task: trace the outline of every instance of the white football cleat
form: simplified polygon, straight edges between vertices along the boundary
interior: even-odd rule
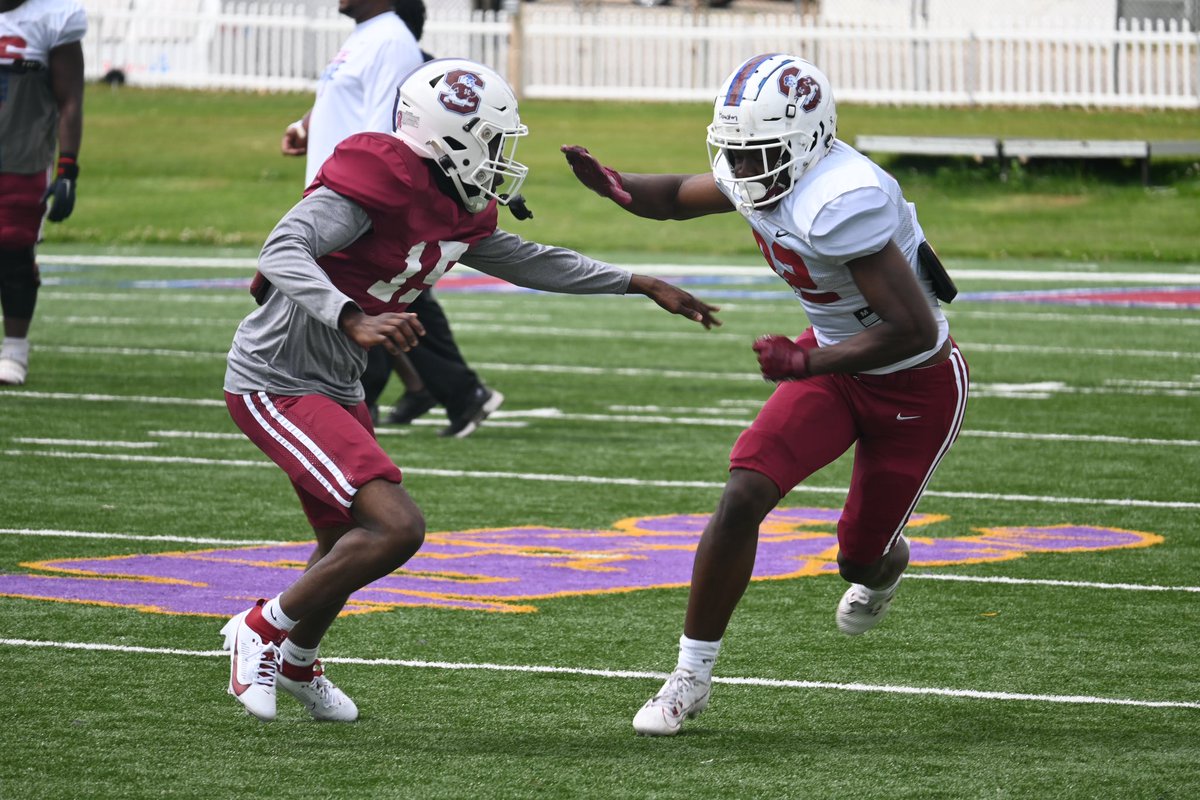
[[[856,636],[864,633],[876,626],[888,612],[899,585],[898,581],[886,592],[875,591],[861,584],[852,584],[846,591],[838,604],[835,617],[838,629],[845,635]]]
[[[633,727],[638,735],[657,736],[670,736],[678,733],[685,718],[694,718],[708,706],[711,686],[711,678],[703,679],[689,670],[676,668],[656,695],[646,702],[633,718]]]
[[[23,385],[26,381],[28,370],[28,364],[11,358],[5,357],[0,359],[0,385]]]
[[[310,681],[304,682],[290,679],[281,671],[277,677],[278,685],[304,705],[314,719],[321,721],[352,722],[358,718],[358,710],[354,702],[340,689],[324,676],[321,663],[318,659],[314,664],[314,675]]]
[[[275,644],[264,640],[246,624],[245,619],[249,611],[238,614],[228,621],[221,631],[225,638],[223,647],[231,651],[231,663],[230,678],[227,691],[242,703],[249,713],[263,721],[273,721],[276,716],[276,684],[279,661],[279,650]]]

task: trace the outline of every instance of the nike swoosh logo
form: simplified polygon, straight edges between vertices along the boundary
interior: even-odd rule
[[[904,421],[908,420],[919,419],[921,415],[906,416],[899,413],[895,416],[898,421]]]
[[[783,230],[778,230],[775,235],[776,238],[782,238],[791,235],[790,232]]]
[[[234,645],[232,650],[231,685],[235,696],[239,696],[250,687],[250,684],[245,684],[240,682],[237,677],[238,655],[239,651],[238,647],[239,643],[235,632]]]

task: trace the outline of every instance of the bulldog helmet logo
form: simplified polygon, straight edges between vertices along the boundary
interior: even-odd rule
[[[445,74],[444,81],[448,89],[439,94],[439,103],[448,110],[459,114],[468,115],[476,113],[481,105],[481,99],[477,89],[482,89],[485,85],[481,77],[474,73],[463,70],[456,70]]]
[[[778,87],[780,92],[795,101],[805,112],[810,112],[817,108],[822,98],[821,88],[818,82],[810,76],[801,76],[799,68],[791,67],[780,74]]]

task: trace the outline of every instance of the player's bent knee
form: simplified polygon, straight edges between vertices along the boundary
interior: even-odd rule
[[[401,563],[409,558],[423,545],[425,537],[425,524],[423,516],[419,514],[415,520],[406,520],[397,524],[386,532],[392,549]]]
[[[716,514],[723,521],[748,520],[761,521],[778,503],[780,498],[778,489],[771,479],[760,473],[751,470],[737,469],[732,471],[724,490]]]
[[[360,489],[354,503],[353,512],[361,527],[377,535],[381,545],[387,551],[387,557],[399,564],[411,557],[423,545],[426,528],[425,520],[422,512],[400,484],[380,479],[370,481]]]

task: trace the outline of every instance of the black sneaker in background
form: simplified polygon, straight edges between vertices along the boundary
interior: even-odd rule
[[[385,421],[390,424],[399,424],[403,425],[410,424],[416,419],[429,411],[437,405],[437,401],[427,389],[419,392],[406,392],[397,402]]]
[[[438,432],[441,437],[464,438],[472,433],[484,419],[500,407],[505,397],[500,392],[481,386],[475,390],[470,402],[461,414],[451,419],[450,425]]]

